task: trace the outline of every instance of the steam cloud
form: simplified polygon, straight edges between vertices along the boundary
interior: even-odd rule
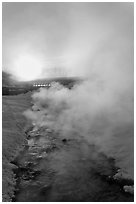
[[[38,91],[33,94],[32,97],[34,105],[33,104],[32,110],[28,110],[24,113],[26,117],[35,123],[38,128],[43,127],[50,128],[58,134],[64,137],[69,138],[83,139],[89,143],[98,146],[98,152],[104,152],[107,156],[111,156],[115,158],[118,166],[123,169],[123,171],[127,173],[127,176],[133,178],[133,102],[132,98],[127,95],[126,92],[122,93],[116,93],[115,90],[111,92],[111,87],[108,87],[106,83],[102,86],[101,82],[96,78],[93,80],[87,80],[83,82],[79,85],[75,85],[71,90],[63,86],[58,83],[53,83],[50,89],[46,89],[42,88]]]

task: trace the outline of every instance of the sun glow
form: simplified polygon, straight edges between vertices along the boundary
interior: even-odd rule
[[[36,79],[36,78],[40,77],[42,69],[42,65],[41,60],[35,57],[36,56],[28,55],[21,55],[23,56],[19,56],[19,57],[14,63],[14,74],[18,80],[27,81]]]

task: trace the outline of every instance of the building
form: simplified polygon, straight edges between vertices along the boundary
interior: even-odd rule
[[[51,86],[50,83],[42,84],[36,83],[32,85],[35,87],[50,87]]]

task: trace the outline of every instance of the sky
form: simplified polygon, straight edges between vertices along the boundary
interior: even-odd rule
[[[46,3],[26,3],[4,2],[2,5],[2,31],[3,55],[2,57],[3,61],[2,65],[4,70],[12,74],[16,79],[26,81],[41,78],[54,76],[74,76],[91,77],[98,74],[105,74],[108,78],[116,75],[122,75],[124,72],[124,77],[128,76],[127,81],[132,80],[133,74],[133,45],[134,47],[133,32],[134,27],[133,24],[133,3],[81,3],[57,3]]]

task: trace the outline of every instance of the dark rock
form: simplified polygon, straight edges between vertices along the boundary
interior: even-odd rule
[[[127,186],[127,185],[123,187],[124,191],[131,194],[134,194],[134,186]]]
[[[62,142],[65,143],[67,142],[67,139],[63,138],[65,139],[62,139]]]

